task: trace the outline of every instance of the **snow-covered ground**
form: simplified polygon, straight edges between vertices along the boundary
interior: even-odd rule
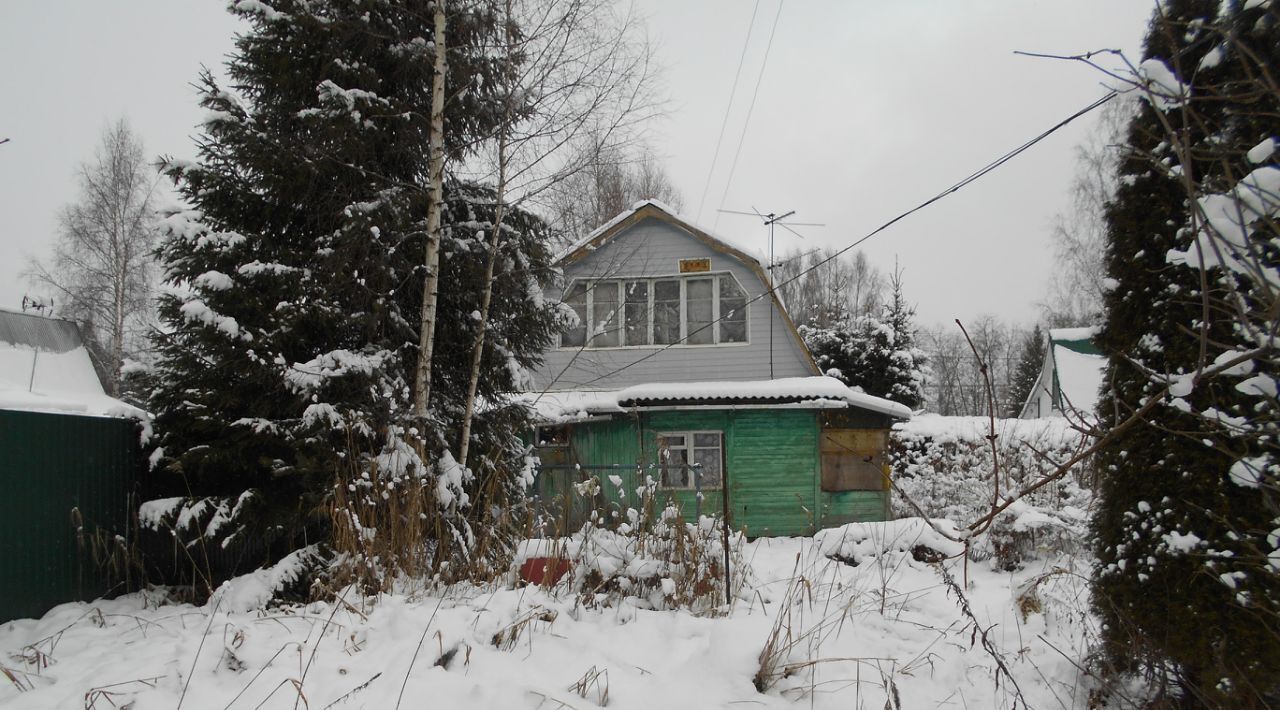
[[[939,566],[916,560],[900,536],[933,534],[921,521],[867,528],[874,544],[841,545],[836,530],[814,538],[761,539],[742,549],[755,574],[734,603],[711,614],[649,610],[629,602],[603,607],[586,606],[573,594],[529,586],[456,587],[445,593],[407,593],[360,600],[352,592],[338,602],[244,612],[227,610],[221,594],[204,607],[157,603],[153,594],[58,607],[41,619],[0,624],[0,704],[7,708],[218,708],[593,708],[901,708],[1086,707],[1089,682],[1077,667],[1092,628],[1081,562],[1063,558],[1036,561],[1017,573],[1002,573],[973,562],[954,557]],[[824,557],[823,550],[859,561],[857,566]]]

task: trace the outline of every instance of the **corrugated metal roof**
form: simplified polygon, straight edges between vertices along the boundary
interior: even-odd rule
[[[64,353],[82,346],[82,340],[78,329],[74,322],[0,309],[0,342],[46,352]]]

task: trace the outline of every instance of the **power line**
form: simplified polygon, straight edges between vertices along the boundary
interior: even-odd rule
[[[733,101],[736,95],[736,90],[747,51],[760,0],[756,0],[737,68],[728,102],[726,106],[715,148],[702,195],[700,199],[697,218],[700,222],[703,209],[716,164]]]
[[[783,0],[779,0],[779,4],[770,33],[760,70],[737,147],[734,156],[719,206],[723,208],[736,168],[742,147],[744,143],[750,121],[765,71],[783,4]],[[719,214],[713,224],[713,229],[718,228]]]
[[[956,192],[993,171],[1075,120],[1102,106],[1117,96],[1119,92],[1111,91],[1106,95],[1075,112],[1046,130],[977,170],[941,192],[916,206],[896,216],[852,243],[836,251],[796,274],[786,281],[769,287],[762,293],[745,301],[744,307],[771,295],[774,291],[817,269],[851,250],[905,218]],[[725,315],[690,332],[682,338],[631,362],[581,384],[589,385],[612,376],[659,355],[675,345],[681,344],[691,337],[723,320]]]

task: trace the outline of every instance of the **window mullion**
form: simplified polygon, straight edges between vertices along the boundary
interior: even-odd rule
[[[680,325],[679,332],[680,334],[678,342],[682,344],[686,343],[688,338],[687,329],[687,279],[679,278],[680,290],[680,305],[679,309]]]
[[[646,281],[646,287],[648,295],[646,308],[647,312],[646,323],[647,323],[645,345],[654,345],[654,311],[656,279],[650,279]]]
[[[591,342],[594,329],[593,325],[594,317],[594,293],[597,283],[595,282],[589,282],[586,289],[586,330],[583,347],[586,349],[591,347]]]
[[[720,343],[719,332],[720,282],[721,275],[716,275],[712,280],[712,342],[717,345]]]

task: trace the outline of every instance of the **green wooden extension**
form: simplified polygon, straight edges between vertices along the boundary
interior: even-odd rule
[[[885,520],[889,496],[885,490],[822,491],[821,419],[819,410],[799,409],[728,408],[645,411],[574,424],[563,449],[540,448],[539,453],[545,466],[537,492],[545,499],[572,499],[570,484],[592,475],[599,477],[606,499],[623,507],[637,505],[637,490],[648,476],[660,481],[658,437],[719,432],[729,493],[729,518],[732,525],[753,537],[812,534],[817,529],[856,521]],[[723,502],[721,486],[703,490],[700,505],[695,490],[659,488],[659,500],[676,502],[689,519],[697,513],[720,516]]]

